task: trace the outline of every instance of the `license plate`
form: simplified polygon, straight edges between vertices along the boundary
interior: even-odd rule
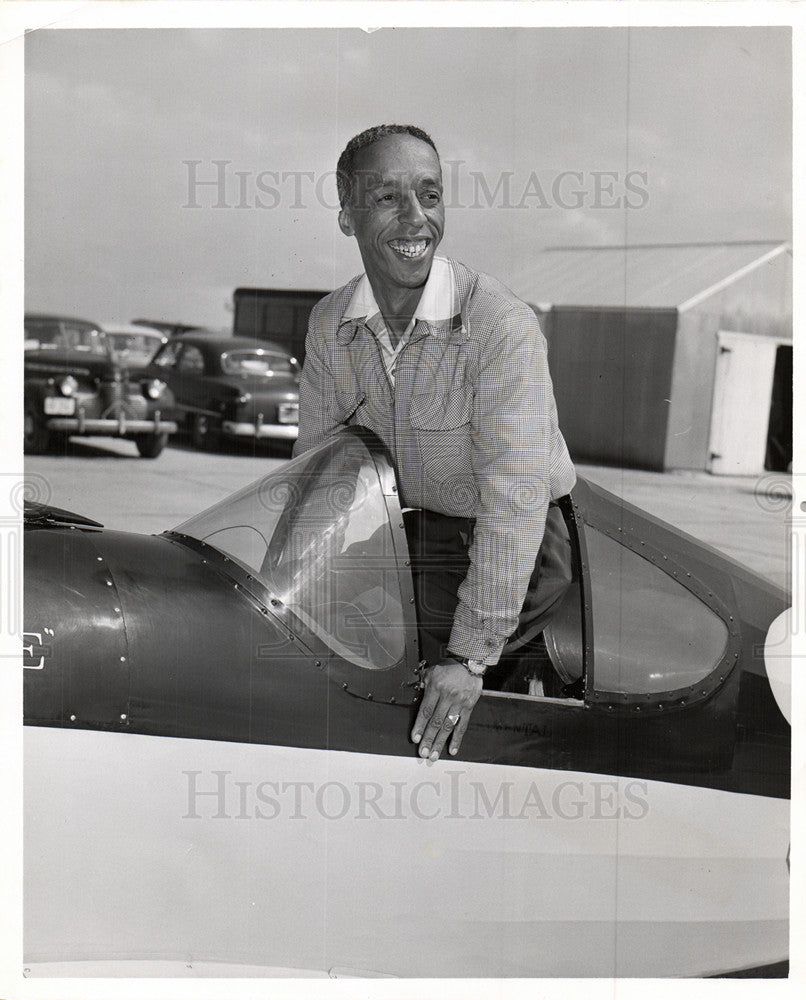
[[[62,397],[46,397],[44,400],[44,414],[52,416],[70,416],[74,414],[75,410],[75,399]]]
[[[278,410],[278,421],[282,424],[297,424],[299,417],[299,407],[297,403],[288,403],[286,404],[280,404]]]

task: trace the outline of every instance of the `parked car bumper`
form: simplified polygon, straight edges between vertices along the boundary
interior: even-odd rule
[[[123,436],[134,434],[148,433],[159,434],[164,433],[171,434],[176,432],[178,426],[176,422],[161,419],[159,413],[155,413],[153,419],[132,419],[121,413],[116,417],[99,418],[95,417],[85,417],[80,407],[76,417],[54,417],[47,420],[46,425],[49,430],[78,434],[107,434]]]
[[[289,440],[296,440],[298,436],[298,424],[273,424],[229,421],[224,420],[222,424],[222,432],[226,435],[237,437],[247,437]]]

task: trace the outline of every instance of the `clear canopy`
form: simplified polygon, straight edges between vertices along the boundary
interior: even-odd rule
[[[586,531],[590,574],[593,621],[595,687],[600,691],[633,694],[655,694],[684,688],[701,682],[713,671],[724,654],[728,640],[728,630],[724,621],[688,589],[659,567],[603,533],[589,527]]]
[[[209,544],[240,564],[338,655],[367,669],[387,669],[404,657],[405,628],[400,584],[385,500],[376,464],[363,441],[350,434],[333,438],[177,527],[176,531]]]

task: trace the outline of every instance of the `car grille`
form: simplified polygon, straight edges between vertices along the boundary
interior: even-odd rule
[[[130,418],[139,418],[144,415],[146,408],[146,403],[143,397],[133,394],[133,387],[127,382],[121,379],[108,379],[102,381],[99,386],[99,393],[102,410],[102,417],[117,417],[121,412]]]

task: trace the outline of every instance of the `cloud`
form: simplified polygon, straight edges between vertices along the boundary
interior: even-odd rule
[[[326,180],[346,139],[368,125],[383,121],[414,121],[433,133],[444,160],[460,160],[467,185],[469,170],[480,171],[493,191],[504,171],[511,172],[514,191],[522,193],[533,172],[548,189],[563,171],[580,171],[588,191],[595,171],[646,171],[648,203],[631,213],[591,205],[538,207],[534,197],[521,208],[449,209],[446,249],[493,273],[505,274],[550,243],[642,241],[784,237],[789,228],[791,177],[789,32],[785,29],[419,29],[362,32],[357,29],[35,32],[27,40],[27,262],[30,305],[61,296],[86,302],[84,312],[108,315],[108,287],[136,289],[139,297],[173,288],[176,316],[195,314],[199,288],[244,283],[327,287],[361,268],[354,246],[338,232]],[[204,188],[200,210],[188,209],[188,160],[200,161],[199,176],[214,177],[214,159],[228,162],[228,210],[213,209],[214,188]],[[263,170],[277,175],[281,198],[274,208],[257,208],[256,178]],[[303,186],[322,182],[321,197],[308,193],[301,208],[292,193],[295,176]]]

